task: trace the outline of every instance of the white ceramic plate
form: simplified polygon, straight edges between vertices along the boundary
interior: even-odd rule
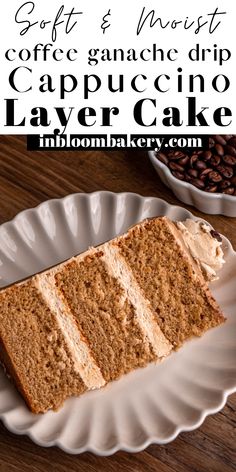
[[[204,213],[211,214],[220,214],[232,217],[236,217],[236,196],[227,195],[222,193],[209,193],[201,190],[189,183],[175,178],[168,167],[156,158],[154,150],[147,153],[152,164],[163,183],[170,188],[178,199],[186,204],[194,206]]]
[[[152,443],[163,444],[173,440],[182,431],[191,430],[199,426],[207,415],[218,411],[223,407],[228,395],[236,390],[236,254],[228,241],[224,238],[224,248],[227,262],[221,274],[221,279],[212,286],[215,295],[228,319],[226,324],[209,332],[200,339],[195,339],[189,342],[177,353],[172,354],[166,361],[159,365],[152,365],[134,372],[111,384],[102,390],[87,393],[79,398],[69,399],[60,411],[38,416],[31,414],[19,395],[0,369],[0,417],[8,429],[15,433],[28,435],[38,444],[44,446],[56,445],[70,453],[80,453],[88,450],[100,455],[109,455],[120,449],[132,452],[141,450]],[[22,212],[12,221],[0,226],[0,282],[3,286],[42,270],[86,249],[89,245],[96,245],[123,232],[131,225],[147,217],[163,215],[180,220],[193,216],[185,209],[170,205],[160,199],[143,197],[130,193],[116,194],[105,192],[98,192],[90,195],[80,194],[72,195],[60,200],[52,200],[44,203],[36,208]]]

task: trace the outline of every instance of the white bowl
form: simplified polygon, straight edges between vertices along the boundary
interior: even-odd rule
[[[164,184],[170,188],[178,199],[186,204],[194,206],[203,213],[212,214],[221,214],[225,216],[236,217],[236,197],[234,196],[218,193],[210,193],[200,190],[188,182],[181,181],[174,177],[168,167],[157,159],[154,151],[148,151],[149,158],[157,173]]]

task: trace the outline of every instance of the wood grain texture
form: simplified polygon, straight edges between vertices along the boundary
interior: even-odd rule
[[[74,192],[92,192],[98,190],[108,190],[116,192],[128,191],[163,198],[170,203],[185,206],[175,198],[171,191],[160,182],[148,160],[145,152],[132,151],[94,152],[89,151],[79,152],[27,152],[25,137],[0,136],[0,224],[12,218],[20,211],[37,205],[50,198],[59,198]],[[152,446],[142,453],[136,454],[118,453],[108,458],[101,458],[88,454],[77,456],[69,456],[56,448],[44,449],[33,444],[28,438],[12,435],[0,422],[0,472],[62,472],[66,471],[75,472],[188,472],[236,472],[236,394],[231,396],[222,412],[207,418],[202,427],[192,433],[183,433],[172,443],[166,446]],[[193,213],[206,219],[219,231],[226,235],[236,250],[236,219],[219,216],[207,216],[190,207]]]

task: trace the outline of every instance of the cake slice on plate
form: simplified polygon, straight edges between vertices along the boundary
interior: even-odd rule
[[[68,397],[81,394],[85,391],[98,388],[132,370],[162,359],[186,340],[195,335],[201,336],[206,330],[222,323],[225,318],[209,290],[207,279],[212,279],[224,261],[219,236],[206,225],[192,220],[182,223],[174,223],[163,217],[146,220],[131,228],[126,234],[73,258],[66,262],[0,292],[0,360],[22,394],[31,410],[36,413],[45,412],[50,409],[58,409]]]

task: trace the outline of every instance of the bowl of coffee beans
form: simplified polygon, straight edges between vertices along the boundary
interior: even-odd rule
[[[153,151],[149,152],[150,159],[161,180],[171,189],[178,199],[187,204],[194,206],[204,213],[213,214],[222,214],[226,216],[236,217],[236,135],[213,135],[209,137],[209,144],[207,149],[187,150],[180,148],[175,148],[157,152]]]

